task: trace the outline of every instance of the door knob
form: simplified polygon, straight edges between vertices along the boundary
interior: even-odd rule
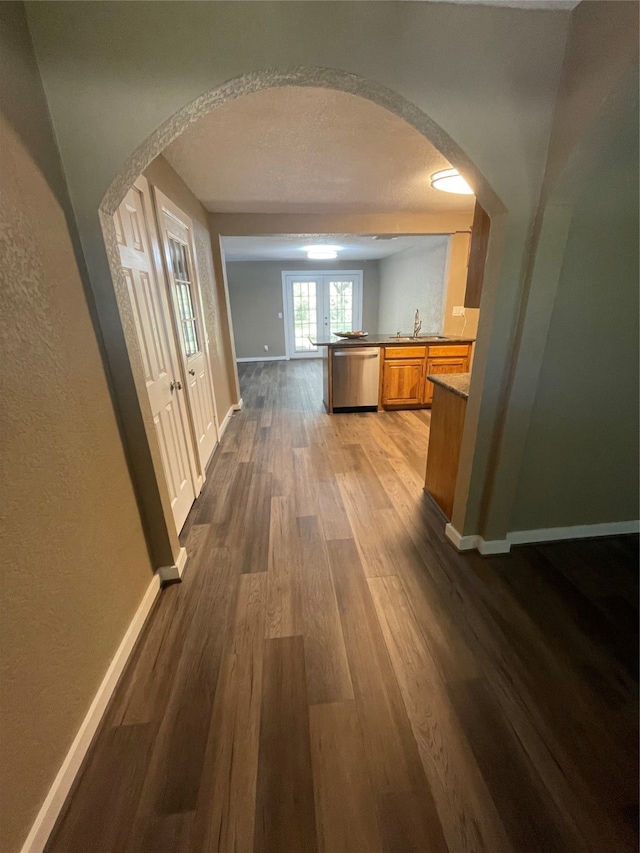
[[[193,369],[189,369],[188,372],[191,376],[195,376],[195,370]]]
[[[182,385],[181,381],[177,380],[175,380],[170,383],[170,387],[172,391],[175,390],[182,390]]]

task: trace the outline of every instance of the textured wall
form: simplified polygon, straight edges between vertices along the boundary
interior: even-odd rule
[[[636,74],[631,74],[581,145],[583,159],[560,190],[565,200],[572,189],[574,208],[516,495],[510,528],[518,530],[624,521],[638,518],[638,414],[639,406],[638,341],[639,220],[638,215],[638,87]]]
[[[443,334],[454,336],[467,335],[475,339],[477,333],[480,311],[476,308],[466,308],[464,316],[453,316],[453,310],[455,306],[464,306],[468,268],[470,233],[459,231],[451,236],[451,240],[447,284],[447,289],[443,328]]]
[[[397,332],[412,332],[415,310],[419,308],[423,332],[440,334],[443,326],[449,246],[449,237],[440,235],[426,238],[424,243],[380,260],[380,287],[378,331],[384,334],[393,334]]]
[[[363,329],[376,332],[378,309],[378,261],[345,262],[312,262],[302,261],[268,262],[237,262],[227,263],[227,272],[237,358],[285,356],[284,320],[277,317],[278,312],[283,312],[282,297],[282,270],[350,269],[363,271]],[[269,353],[264,353],[263,344],[269,345]]]
[[[218,281],[214,273],[208,215],[201,204],[166,160],[161,155],[143,172],[151,184],[156,186],[192,219],[193,223],[199,275],[204,305],[205,319],[209,341],[213,381],[219,418],[221,423],[235,400],[231,378],[233,374],[233,368],[225,351],[225,335],[226,315],[223,308],[225,300],[223,283]]]
[[[3,2],[0,56],[0,169],[3,194],[0,225],[0,315],[4,319],[1,340],[2,539],[3,575],[0,620],[1,672],[0,747],[1,797],[0,850],[12,853],[20,848],[153,574],[94,329],[65,218],[64,183],[21,5]]]

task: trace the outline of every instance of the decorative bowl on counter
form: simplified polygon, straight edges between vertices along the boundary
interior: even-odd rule
[[[370,333],[363,331],[358,331],[334,332],[333,334],[339,337],[349,339],[356,339],[365,337]]]

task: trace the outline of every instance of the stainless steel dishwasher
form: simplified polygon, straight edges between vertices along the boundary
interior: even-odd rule
[[[376,410],[378,405],[380,358],[380,347],[360,347],[352,346],[341,349],[334,348],[332,354],[333,411],[344,409],[363,409]]]

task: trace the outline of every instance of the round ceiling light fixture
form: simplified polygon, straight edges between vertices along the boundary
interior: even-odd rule
[[[456,169],[450,169],[442,170],[435,173],[431,176],[431,186],[435,189],[454,194],[473,195],[473,191],[465,180]]]
[[[331,246],[321,245],[319,246],[312,246],[304,247],[303,251],[306,251],[308,260],[329,260],[337,258],[338,252],[342,250],[342,247],[338,246]]]

